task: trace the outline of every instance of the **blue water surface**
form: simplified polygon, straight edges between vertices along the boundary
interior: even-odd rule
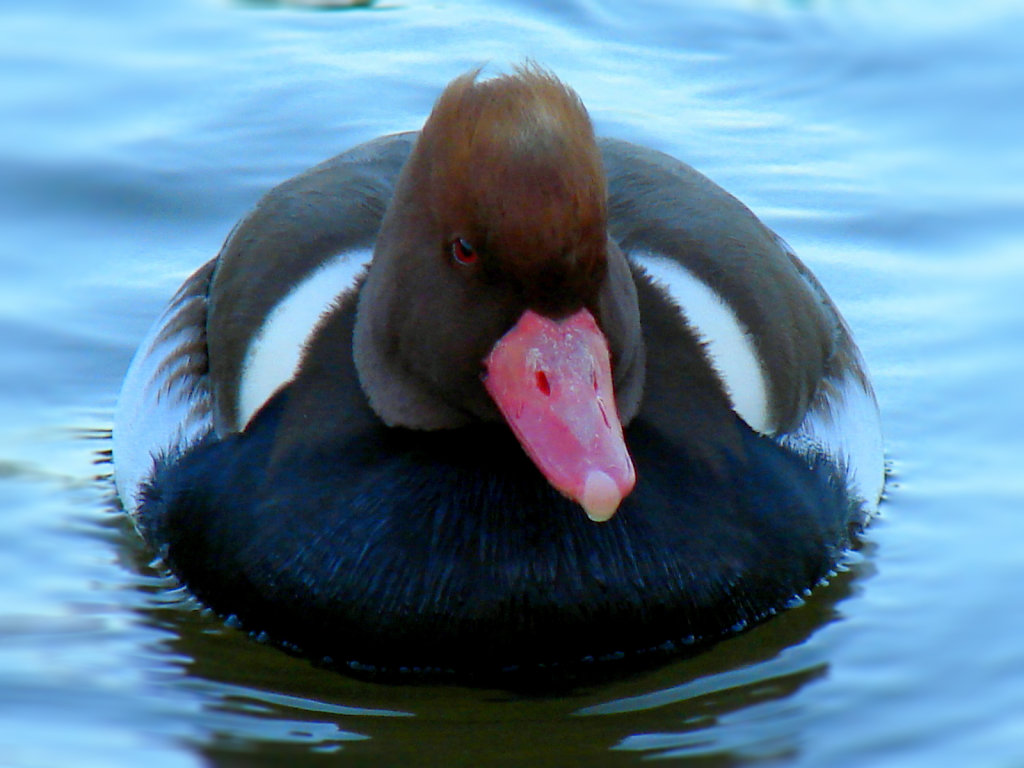
[[[708,766],[1024,766],[1024,389],[1024,13],[1009,3],[752,0],[715,6],[660,0],[635,4],[604,1],[379,2],[367,8],[327,12],[293,4],[177,0],[70,2],[45,0],[0,8],[0,767],[319,765],[635,765],[649,757]],[[600,132],[644,143],[683,158],[736,194],[796,249],[841,306],[872,368],[884,419],[892,475],[883,509],[846,569],[799,607],[700,656],[621,680],[542,697],[447,686],[381,685],[347,679],[257,642],[200,608],[161,571],[119,511],[103,459],[120,379],[147,326],[183,278],[216,252],[234,222],[272,185],[365,138],[419,126],[445,82],[475,65],[499,72],[530,56],[579,90]]]

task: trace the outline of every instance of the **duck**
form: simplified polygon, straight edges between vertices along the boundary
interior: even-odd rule
[[[862,356],[833,301],[792,249],[737,199],[678,158],[623,140],[597,136],[579,94],[538,64],[529,62],[492,77],[471,70],[445,86],[421,129],[372,139],[275,186],[232,230],[219,253],[184,281],[139,347],[124,380],[113,424],[114,483],[124,508],[165,567],[204,605],[246,631],[313,660],[355,673],[452,675],[469,679],[654,656],[674,658],[740,633],[798,602],[833,575],[878,507],[885,479],[879,410]]]

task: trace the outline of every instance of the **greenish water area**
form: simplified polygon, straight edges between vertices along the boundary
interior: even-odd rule
[[[626,766],[653,759],[704,766],[1024,766],[1024,405],[1024,12],[1014,3],[757,2],[624,4],[592,1],[380,2],[341,11],[302,4],[199,1],[45,2],[0,7],[0,767],[425,765]],[[694,657],[620,679],[541,696],[454,686],[381,684],[352,680],[260,643],[203,609],[156,564],[116,504],[105,455],[119,383],[144,332],[184,277],[215,253],[233,225],[269,187],[348,147],[383,133],[418,128],[446,82],[475,65],[497,73],[529,57],[550,68],[580,93],[600,133],[646,144],[686,160],[737,196],[788,242],[824,284],[850,324],[871,369],[883,416],[891,474],[883,507],[842,572],[800,606]]]

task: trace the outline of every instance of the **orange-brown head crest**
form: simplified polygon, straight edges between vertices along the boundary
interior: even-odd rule
[[[551,284],[549,288],[570,291],[599,283],[605,271],[607,186],[591,122],[578,96],[554,76],[534,65],[525,65],[511,74],[480,81],[476,70],[454,80],[441,95],[425,125],[413,160],[427,164],[422,171],[435,217],[449,228],[449,236],[470,238],[476,248],[493,253],[501,268],[526,284]]]

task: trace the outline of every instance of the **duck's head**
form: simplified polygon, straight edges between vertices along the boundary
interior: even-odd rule
[[[355,358],[361,384],[373,409],[387,425],[419,429],[455,428],[476,422],[505,421],[541,472],[557,490],[579,503],[593,520],[608,520],[635,483],[634,469],[623,438],[623,426],[637,411],[643,387],[644,354],[635,288],[626,260],[607,234],[607,189],[601,158],[588,115],[576,94],[549,74],[529,66],[507,76],[478,82],[476,71],[456,79],[439,98],[401,174],[379,234],[371,267],[360,295],[355,334]]]

